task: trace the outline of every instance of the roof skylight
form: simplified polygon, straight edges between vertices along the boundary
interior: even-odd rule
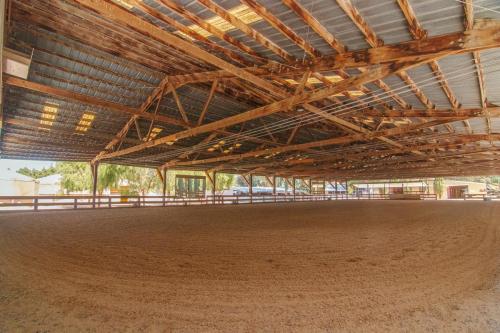
[[[84,112],[86,113],[83,113],[75,129],[75,130],[81,134],[85,132],[87,132],[95,118],[95,114],[88,112]]]

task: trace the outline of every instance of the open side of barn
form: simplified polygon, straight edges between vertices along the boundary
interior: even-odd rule
[[[404,179],[500,174],[500,91],[500,6],[496,0],[380,0],[8,0],[0,1],[1,37],[0,159],[13,159],[86,162],[93,169],[91,196],[13,197],[7,205],[0,197],[0,207],[31,207],[35,212],[1,212],[0,217],[0,331],[461,331],[500,332],[500,206],[498,202],[480,201],[424,201],[430,193],[404,193]],[[99,173],[104,163],[153,168],[164,184],[161,197],[100,196],[97,192]],[[241,196],[217,196],[217,177],[222,173],[239,174],[249,189]],[[166,196],[167,170],[203,171],[203,175],[178,177],[180,196]],[[402,180],[401,191],[382,192],[370,180]],[[468,185],[456,183],[447,193],[452,198],[467,198]],[[254,193],[254,177],[265,177],[272,193]],[[363,180],[366,187],[349,194],[348,180]],[[286,190],[277,189],[277,177],[286,184]],[[41,211],[50,206],[74,210]]]

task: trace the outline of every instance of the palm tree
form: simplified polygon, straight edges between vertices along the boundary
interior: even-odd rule
[[[36,197],[39,193],[39,179],[48,176],[52,175],[56,173],[56,169],[53,167],[48,168],[44,168],[40,170],[27,168],[28,167],[24,167],[17,170],[16,173],[29,177],[34,181],[34,194]]]

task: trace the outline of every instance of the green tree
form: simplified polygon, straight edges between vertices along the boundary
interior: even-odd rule
[[[125,175],[128,167],[123,166],[114,164],[100,164],[98,170],[97,192],[102,195],[105,190],[108,189],[110,190],[114,188],[118,188],[118,186],[121,180],[126,179]]]
[[[61,180],[60,184],[62,192],[68,194],[71,192],[82,191],[90,191],[92,188],[92,177],[89,163],[81,162],[57,162],[55,169],[61,176]],[[100,164],[98,172],[97,191],[99,195],[102,195],[105,190],[118,187],[119,182],[124,179],[123,175],[127,167],[111,164]]]
[[[153,191],[157,192],[162,188],[162,184],[160,179],[157,174],[156,170],[148,168],[125,167],[123,175],[124,179],[128,180],[129,186],[130,194],[139,194],[143,196],[148,194],[149,192]]]
[[[48,176],[52,175],[56,173],[56,169],[54,167],[44,168],[40,170],[27,168],[28,167],[19,168],[16,172],[19,174],[32,178],[34,182],[34,195],[38,195],[39,193],[39,179]]]
[[[444,190],[444,179],[442,178],[435,178],[433,183],[434,193],[440,198],[442,197]]]
[[[57,173],[61,175],[60,186],[62,192],[68,194],[71,192],[82,191],[86,191],[91,189],[92,183],[91,171],[90,167],[88,163],[80,162],[57,162],[55,168]]]
[[[44,168],[40,170],[27,168],[28,167],[19,168],[16,172],[19,174],[32,178],[33,180],[37,180],[44,177],[52,175],[57,173],[57,171],[55,167]]]
[[[233,185],[235,181],[235,178],[233,174],[218,173],[216,179],[216,189],[219,191],[224,191],[222,190],[230,189]]]

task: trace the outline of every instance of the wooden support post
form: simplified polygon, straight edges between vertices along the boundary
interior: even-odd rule
[[[162,170],[163,176],[162,182],[163,180],[162,193],[163,197],[162,200],[163,206],[166,206],[166,200],[167,182],[167,168],[163,168]]]
[[[93,163],[91,163],[91,168],[93,180],[92,193],[92,207],[95,208],[96,198],[97,189],[98,173],[98,167],[99,163],[97,162]]]
[[[313,194],[312,185],[312,180],[310,177],[308,180],[309,194],[311,195]]]
[[[335,195],[335,199],[338,200],[338,182],[339,181],[335,180],[335,189],[334,187]]]
[[[346,179],[345,183],[345,187],[346,199],[348,199],[348,182]]]
[[[273,183],[272,181],[273,188],[273,192],[272,192],[275,197],[276,195],[276,178],[277,178],[274,174],[273,177]]]
[[[206,179],[207,177],[209,181],[211,186],[212,204],[215,204],[216,202],[215,195],[216,197],[216,171],[213,171],[211,174],[210,171],[205,171]]]
[[[292,177],[292,183],[293,197],[293,201],[297,200],[296,199],[296,181],[295,177]]]
[[[249,191],[250,199],[250,203],[253,203],[253,176],[251,173],[249,176]]]
[[[212,185],[212,189],[213,203],[214,205],[216,202],[216,180],[217,174],[215,170],[212,175],[212,181],[213,181]]]

